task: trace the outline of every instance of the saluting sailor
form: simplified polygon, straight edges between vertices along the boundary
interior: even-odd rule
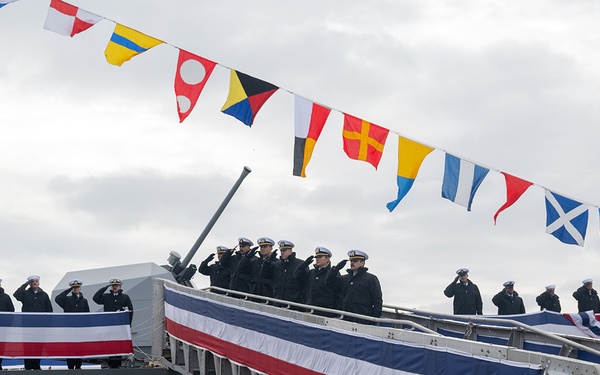
[[[32,275],[28,277],[26,282],[18,288],[13,295],[18,301],[22,302],[22,312],[53,312],[52,305],[48,294],[39,287],[40,283],[40,276],[36,275]],[[28,359],[24,359],[24,366],[26,370],[30,370],[41,369],[40,364],[40,359],[34,358],[30,358]]]
[[[331,263],[332,251],[322,246],[318,246],[315,250],[314,256],[310,256],[300,265],[296,269],[293,277],[297,280],[305,280],[305,290],[306,294],[305,303],[308,305],[333,309],[337,309],[337,294],[331,286],[327,285],[327,276],[331,268]],[[318,311],[312,312],[317,315],[330,317],[337,316],[336,314]],[[315,262],[314,268],[309,270],[308,267],[313,262],[313,258]]]
[[[68,282],[69,288],[59,294],[55,298],[55,302],[62,308],[65,313],[75,313],[90,312],[88,301],[83,296],[81,292],[82,280],[75,279]],[[82,358],[69,358],[66,360],[68,369],[81,369],[82,363]],[[71,292],[71,296],[67,295]]]
[[[573,298],[577,299],[578,305],[578,311],[583,312],[592,310],[595,313],[600,313],[600,302],[597,291],[593,287],[593,279],[586,279],[582,281],[583,285],[576,290],[573,294]]]
[[[238,237],[238,244],[239,250],[233,253],[234,249],[224,255],[221,262],[230,269],[230,276],[231,274],[229,289],[246,293],[250,293],[250,286],[252,275],[251,259],[255,257],[257,247],[250,248],[254,245],[252,241],[244,237]],[[236,298],[240,296],[232,295]]]
[[[200,265],[198,269],[199,273],[210,277],[210,285],[213,286],[225,289],[229,289],[230,279],[230,269],[222,261],[225,253],[230,253],[230,249],[224,246],[217,246],[216,249],[217,261],[212,264],[208,265],[215,258],[215,253],[211,253]],[[224,292],[213,290],[210,291],[220,294],[223,294]]]
[[[122,286],[122,280],[118,278],[109,279],[109,284],[100,288],[93,296],[93,301],[99,305],[103,305],[105,312],[122,311],[129,311],[129,320],[131,326],[133,315],[133,306],[130,298],[127,294],[123,293]],[[109,368],[117,368],[121,367],[122,359],[120,356],[113,356],[108,358],[108,364]],[[109,292],[104,293],[108,287],[112,288]]]
[[[273,287],[274,297],[278,299],[283,300],[300,303],[304,303],[304,273],[298,278],[294,278],[294,273],[298,267],[305,263],[301,260],[296,258],[296,253],[292,251],[295,246],[291,241],[285,240],[279,240],[278,244],[280,255],[279,261],[273,262]],[[308,267],[304,265],[306,273],[308,271]]]
[[[526,313],[523,301],[519,295],[514,289],[515,281],[507,281],[503,283],[503,289],[493,297],[492,301],[498,308],[498,315],[505,315],[524,314]]]
[[[267,297],[273,297],[273,282],[272,284],[273,269],[272,264],[276,261],[277,255],[277,250],[272,250],[275,243],[270,237],[260,237],[257,241],[259,248],[259,257],[255,257],[251,259],[252,263],[252,270],[251,293],[254,294]]]
[[[348,255],[351,269],[347,269],[345,275],[339,276],[339,271],[343,269],[348,260],[342,260],[332,269],[328,278],[329,285],[335,285],[334,289],[340,292],[341,310],[345,311],[379,318],[382,314],[382,292],[379,280],[376,276],[368,272],[365,262],[369,257],[364,251],[358,250],[349,250]],[[344,316],[344,320],[365,324],[377,324],[374,322],[348,316]]]
[[[445,288],[444,293],[448,298],[454,297],[453,304],[453,313],[457,315],[467,314],[468,315],[482,315],[482,308],[483,304],[481,295],[477,285],[472,282],[468,277],[469,270],[465,268],[461,268],[456,271],[457,275],[451,283]]]
[[[536,302],[540,307],[540,311],[546,310],[551,311],[557,312],[561,313],[561,306],[559,296],[555,294],[555,290],[556,286],[554,285],[547,285],[543,293],[536,297]]]

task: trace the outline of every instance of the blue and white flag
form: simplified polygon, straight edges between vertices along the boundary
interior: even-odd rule
[[[445,160],[445,168],[442,189],[442,197],[468,208],[466,209],[471,212],[471,205],[477,190],[484,179],[490,170],[446,153]]]
[[[0,8],[1,8],[9,3],[16,1],[18,0],[0,0]]]
[[[576,201],[561,196],[546,189],[545,192],[545,201],[547,214],[546,227],[546,233],[551,234],[564,243],[583,246],[584,244],[588,221],[588,206]]]

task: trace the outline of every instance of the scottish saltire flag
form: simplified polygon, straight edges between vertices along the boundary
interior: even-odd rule
[[[435,149],[400,136],[399,135],[398,152],[398,166],[397,175],[398,195],[396,200],[389,202],[386,206],[390,212],[394,210],[411,188],[418,174],[421,165],[425,157]]]
[[[164,43],[159,40],[122,25],[121,24],[117,24],[105,50],[105,54],[107,61],[111,64],[119,66],[133,57],[146,51],[155,46]]]
[[[500,172],[504,175],[506,184],[506,193],[507,199],[505,203],[499,208],[493,217],[495,225],[498,216],[502,211],[509,207],[517,201],[521,196],[533,183],[519,178],[511,175],[505,172]]]
[[[596,339],[600,339],[600,323],[596,318],[593,311],[587,311],[585,312],[562,314],[566,317],[576,326],[584,332],[589,336]]]
[[[246,125],[251,126],[256,116],[263,105],[278,89],[278,87],[269,83],[247,75],[232,69],[230,73],[230,87],[227,99],[221,110],[224,113],[234,117]]]
[[[546,189],[545,192],[545,200],[547,216],[546,225],[546,233],[551,234],[562,242],[568,244],[583,246],[584,244],[588,221],[588,206],[552,192]]]
[[[55,32],[64,36],[73,36],[78,33],[86,30],[104,18],[104,17],[88,12],[77,7],[60,0],[51,0],[44,26],[44,29]]]
[[[314,148],[329,115],[331,110],[327,108],[307,100],[299,96],[295,95],[295,113],[294,120],[295,132],[294,151],[293,174],[295,176],[306,177],[305,170],[312,156]]]
[[[342,134],[343,142],[343,149],[349,158],[357,160],[365,161],[373,165],[376,170],[382,155],[389,130],[380,126],[344,113],[344,125]]]
[[[175,77],[174,86],[176,97],[178,114],[181,123],[191,112],[195,106],[200,95],[204,87],[216,65],[214,62],[180,49]]]
[[[15,1],[18,1],[16,0],[0,0],[0,8],[1,8],[6,5]]]
[[[542,370],[528,365],[454,350],[443,350],[429,342],[418,345],[403,342],[397,339],[353,332],[278,315],[269,311],[257,311],[234,305],[215,301],[202,295],[211,293],[201,292],[191,294],[165,286],[164,293],[165,328],[170,336],[195,347],[203,348],[259,372],[274,375],[337,375],[360,374],[395,375],[432,374],[459,375],[473,372],[483,374],[510,375],[528,375],[541,374]]]
[[[445,154],[445,168],[442,189],[442,197],[467,208],[467,211],[471,211],[471,207],[473,199],[480,185],[490,170],[447,153]]]
[[[133,354],[131,333],[129,323],[129,312],[123,312],[87,313],[15,313],[0,312],[0,358],[89,358]]]

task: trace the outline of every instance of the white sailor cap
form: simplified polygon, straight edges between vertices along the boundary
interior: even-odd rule
[[[230,250],[225,246],[216,246],[216,253],[219,254],[224,253]]]
[[[324,247],[320,246],[315,249],[315,255],[316,257],[321,256],[325,256],[330,257],[332,256],[332,252],[328,249]]]
[[[40,276],[36,275],[30,275],[27,279],[27,281],[36,280],[40,281],[38,280],[40,280]]]
[[[278,241],[279,250],[292,249],[295,245],[291,241],[286,240],[282,240]]]
[[[582,281],[583,284],[593,283],[593,279],[589,278]]]
[[[515,283],[514,281],[507,281],[503,283],[503,286],[509,288],[509,287],[513,287]]]
[[[260,237],[257,241],[258,245],[262,247],[263,246],[274,246],[275,244],[275,242],[271,239],[267,237]]]
[[[465,268],[461,268],[456,271],[457,276],[458,275],[462,275],[470,273],[469,272],[469,270]]]
[[[70,287],[80,287],[84,284],[83,283],[82,281],[78,279],[74,279],[74,280],[69,281],[69,283],[68,283]]]
[[[250,239],[243,237],[239,237],[238,239],[238,243],[240,247],[245,246],[253,246],[254,244]]]
[[[118,278],[112,278],[111,280],[110,278],[109,284],[114,285],[122,285],[122,280]]]
[[[353,259],[366,260],[368,259],[368,255],[364,252],[360,250],[351,250],[347,252],[349,259]]]
[[[549,285],[545,286],[545,289],[549,291],[550,290],[554,290],[556,287],[556,285]]]

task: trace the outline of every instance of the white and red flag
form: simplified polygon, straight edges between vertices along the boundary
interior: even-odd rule
[[[180,48],[174,85],[180,123],[189,115],[195,106],[198,99],[204,87],[216,65],[216,63],[181,49]]]
[[[104,18],[104,17],[94,14],[67,3],[60,0],[51,0],[46,20],[44,25],[44,29],[55,32],[61,35],[73,37],[76,34],[86,30]]]

